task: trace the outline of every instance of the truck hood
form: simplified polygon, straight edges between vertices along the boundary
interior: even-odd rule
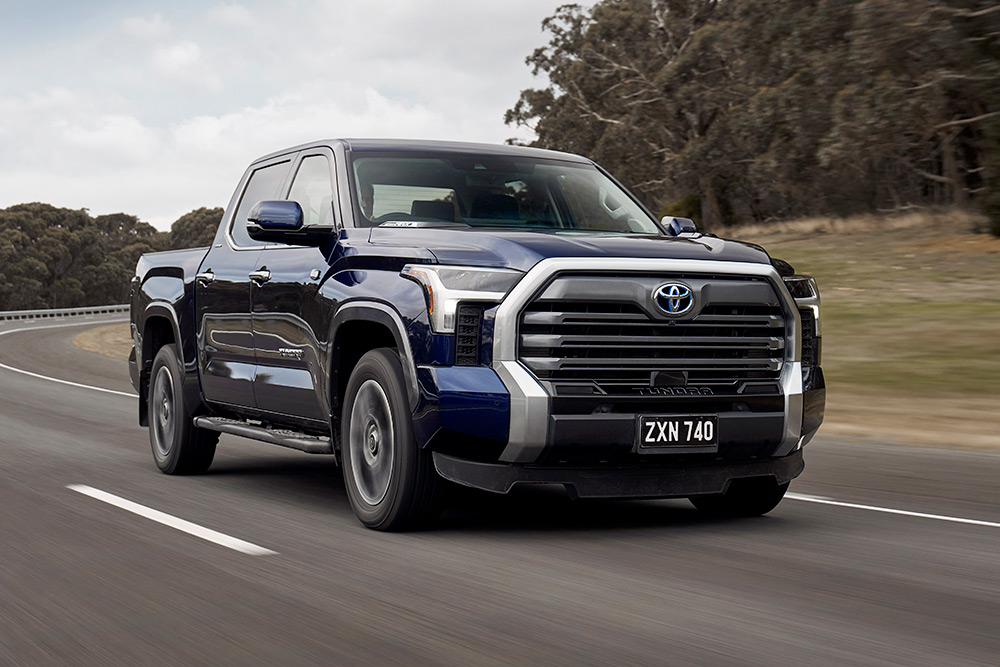
[[[766,252],[757,245],[702,235],[687,237],[646,236],[621,236],[597,234],[561,234],[529,231],[381,228],[371,229],[370,242],[379,245],[418,247],[428,250],[441,264],[448,264],[510,268],[527,271],[541,260],[556,257],[599,257],[650,258],[747,262],[767,264],[771,261]]]

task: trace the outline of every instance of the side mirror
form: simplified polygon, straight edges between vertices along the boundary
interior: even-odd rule
[[[686,218],[666,216],[662,218],[661,222],[671,236],[679,236],[683,234],[696,234],[698,230],[693,220]]]
[[[249,230],[256,226],[261,230],[270,231],[296,231],[302,228],[303,220],[303,215],[301,207],[298,202],[294,201],[278,200],[274,201],[260,201],[252,207],[249,213],[247,222]]]
[[[250,237],[258,241],[282,243],[292,245],[321,245],[331,234],[333,229],[325,228],[303,227],[303,213],[299,202],[287,200],[260,201],[252,207],[247,218],[247,230]]]

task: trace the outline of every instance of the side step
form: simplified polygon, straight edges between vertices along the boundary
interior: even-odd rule
[[[254,426],[243,421],[219,417],[199,416],[194,418],[194,423],[197,427],[213,431],[231,434],[290,448],[313,454],[334,454],[333,444],[329,438],[308,435],[295,431]]]

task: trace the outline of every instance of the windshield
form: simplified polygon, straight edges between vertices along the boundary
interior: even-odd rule
[[[592,165],[534,158],[470,155],[413,155],[363,153],[353,158],[352,167],[355,192],[356,219],[363,225],[373,226],[414,221],[480,227],[630,234],[660,234],[659,226],[622,188]]]

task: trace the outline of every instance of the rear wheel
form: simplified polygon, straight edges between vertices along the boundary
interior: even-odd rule
[[[154,460],[161,471],[167,474],[197,474],[205,472],[212,463],[219,437],[218,433],[197,428],[184,404],[182,387],[183,371],[175,346],[169,344],[160,348],[153,362],[148,393],[149,434]]]
[[[688,499],[698,510],[717,516],[744,517],[760,516],[771,511],[779,504],[788,488],[790,483],[778,484],[773,477],[734,479],[725,493],[693,496]]]
[[[347,491],[354,512],[364,525],[377,530],[402,530],[417,527],[436,518],[440,510],[443,482],[434,468],[431,453],[418,448],[414,439],[406,395],[402,365],[396,351],[390,348],[380,348],[366,353],[358,362],[348,382],[342,422],[343,472]]]

